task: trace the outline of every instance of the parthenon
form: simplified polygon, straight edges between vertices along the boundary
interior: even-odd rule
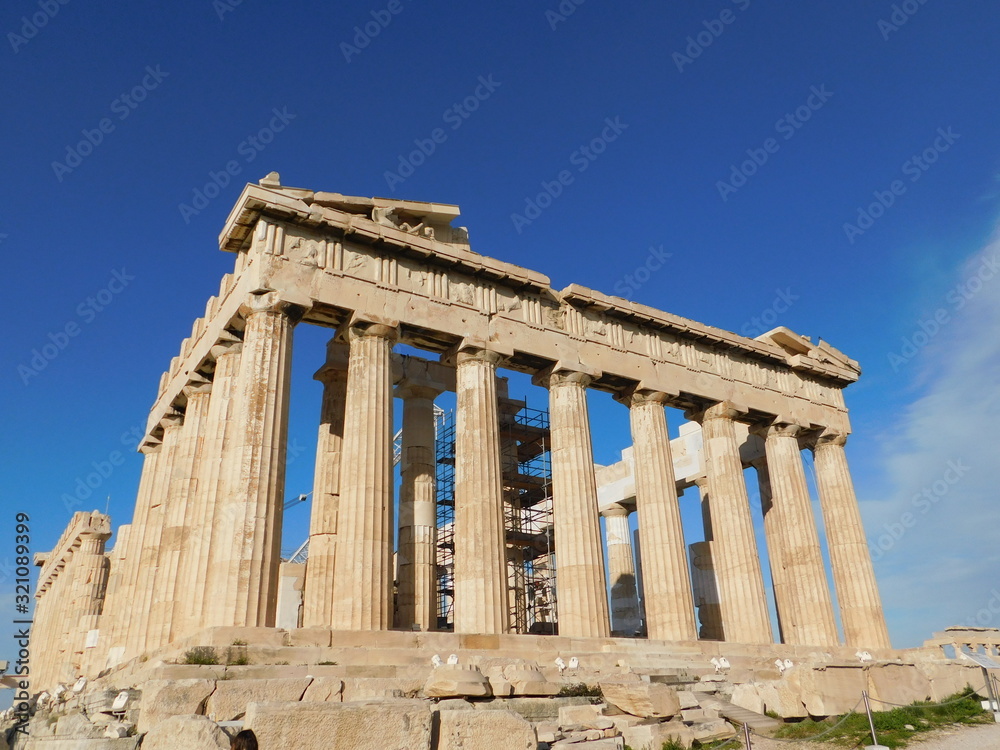
[[[440,628],[435,483],[435,399],[447,390],[455,393],[453,572],[454,633],[491,636],[520,632],[512,620],[511,545],[506,534],[502,368],[528,374],[548,391],[551,529],[557,594],[553,616],[559,636],[590,640],[639,635],[651,641],[695,644],[699,641],[878,650],[891,648],[845,451],[850,426],[842,390],[859,378],[860,366],[838,350],[780,327],[754,340],[574,284],[557,291],[545,275],[474,252],[455,205],[363,198],[285,187],[275,173],[244,189],[218,240],[236,262],[162,376],[141,445],[143,467],[132,522],[118,528],[113,550],[104,550],[112,528],[103,514],[78,513],[55,549],[36,559],[41,568],[36,619],[41,688],[102,673],[210,628],[275,628],[278,618],[291,354],[296,326],[328,327],[331,338],[316,375],[323,389],[300,627],[338,632],[433,631]],[[621,403],[633,443],[621,465],[595,467],[587,389],[609,392]],[[744,470],[757,471],[779,632],[773,632]],[[698,487],[706,540],[686,542],[677,493]],[[801,451],[812,451],[834,587],[830,589]],[[395,508],[393,400],[402,401],[401,483]],[[683,410],[687,420],[671,441],[666,407]],[[425,351],[427,358],[393,352],[397,343]],[[634,549],[629,514],[637,515],[638,555]]]

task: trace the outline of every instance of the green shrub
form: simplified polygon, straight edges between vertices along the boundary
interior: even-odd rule
[[[200,646],[190,649],[185,653],[183,663],[190,665],[216,665],[220,663],[215,648],[208,646]]]
[[[576,684],[563,685],[557,695],[565,697],[580,697],[603,698],[603,694],[599,686],[586,685],[585,683],[574,683]]]

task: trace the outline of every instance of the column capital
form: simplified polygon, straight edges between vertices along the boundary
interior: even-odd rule
[[[688,419],[701,423],[718,419],[722,419],[733,421],[742,416],[746,415],[750,409],[744,405],[730,401],[721,401],[706,407],[701,412],[693,410],[684,413]]]
[[[846,444],[849,435],[846,432],[828,430],[821,432],[808,442],[810,448],[814,451],[832,446],[843,448]]]
[[[342,342],[335,335],[327,344],[327,353],[324,365],[319,368],[313,377],[315,380],[327,383],[336,375],[345,373],[349,367],[349,345]]]
[[[600,509],[600,513],[604,518],[627,517],[633,512],[631,508],[616,503]]]
[[[791,422],[783,421],[779,418],[774,420],[756,424],[752,426],[750,432],[766,439],[777,436],[799,438],[806,428],[800,425]]]
[[[498,365],[513,356],[514,349],[498,342],[469,337],[463,340],[441,355],[441,363],[448,365],[458,365],[471,360],[487,361]]]
[[[245,317],[263,313],[278,313],[286,315],[294,322],[298,322],[305,313],[305,308],[300,305],[289,302],[281,298],[278,292],[272,291],[250,294],[240,307],[240,313]]]
[[[443,384],[428,380],[421,380],[405,378],[396,385],[395,392],[396,397],[406,400],[411,399],[427,399],[432,400],[447,390]]]
[[[210,394],[212,389],[212,381],[203,378],[201,382],[190,382],[186,385],[182,387],[181,392],[190,400],[193,396]]]
[[[601,371],[576,363],[566,363],[560,361],[549,367],[536,373],[532,378],[533,384],[548,388],[566,385],[576,385],[586,388],[595,380],[601,376]]]
[[[648,403],[655,403],[665,407],[671,402],[671,394],[661,391],[645,388],[644,389],[641,385],[630,387],[615,394],[613,398],[626,406],[630,408]]]
[[[235,339],[224,339],[219,341],[211,347],[210,352],[211,356],[217,361],[222,356],[228,354],[235,354],[242,351],[242,340]]]

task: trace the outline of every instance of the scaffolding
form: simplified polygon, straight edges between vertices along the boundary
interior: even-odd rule
[[[507,545],[510,629],[514,633],[554,633],[556,605],[554,548],[552,533],[551,470],[549,448],[549,423],[547,411],[528,407],[526,401],[507,398],[505,379],[498,379],[498,397],[505,527]],[[454,541],[455,427],[454,414],[449,412],[441,419],[436,442],[436,476],[438,543],[438,628],[444,630],[453,629],[454,588],[453,583]]]

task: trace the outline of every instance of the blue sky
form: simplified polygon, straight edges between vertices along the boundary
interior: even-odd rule
[[[973,1],[788,3],[742,0],[685,3],[523,2],[465,4],[424,1],[291,3],[189,1],[104,5],[17,0],[0,11],[6,178],[0,182],[0,244],[8,274],[4,365],[3,483],[0,603],[12,614],[13,513],[30,513],[34,551],[49,550],[71,515],[62,498],[104,463],[117,463],[77,510],[109,507],[116,525],[129,521],[140,467],[131,430],[143,426],[159,377],[234,258],[217,250],[216,237],[243,184],[277,169],[285,184],[321,190],[460,204],[475,250],[549,274],[556,288],[575,282],[747,335],[778,325],[828,341],[861,362],[865,374],[846,394],[855,432],[848,447],[895,646],[916,646],[934,631],[959,622],[995,625],[998,515],[991,473],[999,440],[1000,290],[992,243],[998,214],[1000,22],[991,3]],[[297,331],[288,493],[309,491],[320,392],[310,376],[321,361],[326,331]],[[602,393],[593,397],[597,460],[610,463],[628,442],[627,412]],[[304,539],[308,509],[289,510],[285,547]],[[515,377],[511,390],[542,406],[545,397]],[[560,194],[538,213],[527,209],[546,186]],[[693,529],[694,499],[684,496],[685,527]],[[660,270],[636,274],[653,253]]]

